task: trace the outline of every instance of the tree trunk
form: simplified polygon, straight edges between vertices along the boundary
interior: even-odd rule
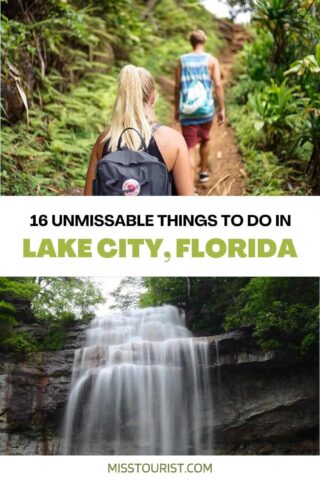
[[[313,194],[320,194],[320,144],[317,135],[317,131],[313,131],[313,149],[309,163],[307,169],[307,173],[309,173],[313,190]]]

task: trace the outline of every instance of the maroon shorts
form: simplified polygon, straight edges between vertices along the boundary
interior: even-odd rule
[[[182,126],[182,133],[185,140],[189,149],[195,147],[199,142],[211,140],[210,139],[213,121],[202,124],[194,125],[188,125]]]

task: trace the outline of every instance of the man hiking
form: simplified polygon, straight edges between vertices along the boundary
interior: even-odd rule
[[[212,92],[212,84],[214,84],[215,93],[218,103],[218,126],[222,125],[225,120],[224,95],[219,63],[217,59],[211,55],[205,52],[205,43],[207,39],[205,33],[201,30],[196,30],[191,33],[189,38],[193,51],[181,56],[176,72],[175,99],[175,118],[180,121],[182,132],[188,146],[190,162],[193,173],[193,177],[195,180],[195,148],[200,142],[200,163],[199,182],[203,183],[208,181],[209,177],[208,166],[210,134],[213,122],[214,112],[214,104]]]

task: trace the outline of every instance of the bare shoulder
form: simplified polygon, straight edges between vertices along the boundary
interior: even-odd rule
[[[155,134],[156,139],[158,143],[165,146],[168,145],[175,145],[179,148],[180,143],[185,141],[181,133],[175,129],[164,125],[161,125],[157,130]]]
[[[213,66],[213,67],[217,65],[219,65],[219,60],[215,57],[211,55],[209,57],[209,65]]]

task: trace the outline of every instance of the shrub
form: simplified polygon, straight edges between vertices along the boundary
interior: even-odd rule
[[[239,325],[254,325],[254,336],[259,346],[264,349],[280,349],[289,351],[298,356],[317,354],[319,334],[318,318],[319,314],[319,283],[317,278],[261,278],[252,279],[240,292],[236,311],[229,311],[223,326],[227,331]]]
[[[269,149],[276,153],[275,155],[284,160],[292,158],[296,151],[300,143],[306,120],[304,109],[306,103],[304,98],[302,98],[300,89],[296,86],[292,87],[288,87],[285,80],[278,86],[274,81],[260,92],[256,91],[249,100],[251,106],[255,112],[256,118],[254,125],[256,131],[263,130],[262,145],[265,149]]]

